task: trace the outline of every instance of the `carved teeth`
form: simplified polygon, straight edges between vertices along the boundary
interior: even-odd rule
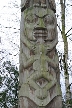
[[[47,37],[47,31],[43,30],[35,30],[33,33],[34,36],[36,37],[40,36],[38,37]]]
[[[34,33],[45,34],[46,33],[47,35],[47,31],[45,30],[35,30]]]
[[[47,37],[47,35],[43,34],[34,34],[34,37]]]

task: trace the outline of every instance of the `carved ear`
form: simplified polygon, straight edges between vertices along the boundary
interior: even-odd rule
[[[26,8],[30,7],[30,2],[33,0],[26,0],[26,2],[24,6],[24,7],[21,8],[21,12],[23,12]]]
[[[26,0],[24,7],[21,8],[21,12],[23,12],[26,8],[31,7],[33,6],[34,0]]]
[[[56,12],[56,7],[55,0],[46,0],[47,9],[48,8],[49,8],[53,10],[55,14]]]
[[[25,6],[21,8],[21,12],[22,12],[27,8]]]
[[[50,1],[47,0],[49,3],[50,8],[54,11],[55,14],[56,12],[56,7],[55,0],[48,0]]]

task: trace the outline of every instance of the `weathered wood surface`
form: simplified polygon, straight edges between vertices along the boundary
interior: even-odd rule
[[[20,82],[19,87],[20,85],[19,96],[19,108],[62,108],[61,99],[60,80],[60,75],[58,62],[58,57],[56,49],[56,45],[58,41],[57,27],[57,23],[55,15],[56,10],[55,1],[53,0],[31,0],[25,1],[27,0],[23,0],[21,1],[22,11],[21,16],[21,20],[20,43],[20,71],[19,76]]]

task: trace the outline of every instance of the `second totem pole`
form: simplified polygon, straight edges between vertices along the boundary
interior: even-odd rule
[[[55,14],[56,10],[55,0],[21,0],[21,17],[20,41],[20,63],[19,78],[20,82],[19,87],[19,108],[62,108],[61,94],[60,85],[60,77],[58,55],[56,49],[56,45],[58,41],[57,28],[57,23]]]

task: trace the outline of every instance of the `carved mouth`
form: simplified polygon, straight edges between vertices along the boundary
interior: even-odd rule
[[[47,37],[48,32],[46,31],[48,30],[34,30],[33,35],[35,38],[40,37]]]

